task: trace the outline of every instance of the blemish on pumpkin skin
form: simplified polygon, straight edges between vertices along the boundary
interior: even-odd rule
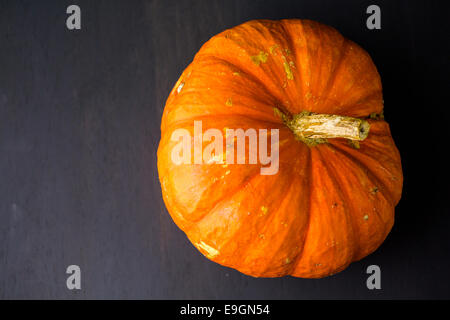
[[[262,51],[260,51],[258,55],[252,56],[251,55],[251,60],[257,65],[259,66],[261,62],[263,63],[267,62],[268,57],[268,53],[266,53]]]
[[[264,206],[260,206],[262,207],[260,208],[263,214],[266,215],[268,211],[268,208]]]
[[[274,115],[280,118],[281,120],[283,116],[283,113],[276,107],[273,108],[274,114]]]
[[[177,89],[177,93],[180,93],[182,89],[183,88],[185,83],[183,82],[181,82]]]
[[[283,65],[287,78],[287,79],[291,80],[295,79],[294,78],[290,65],[287,61],[285,57],[283,55],[283,61],[284,59]]]
[[[230,98],[232,97],[228,98],[225,104],[228,106],[233,106],[232,98]]]
[[[279,46],[276,44],[272,46],[269,48],[269,50],[270,54],[275,55],[277,55],[275,51]]]
[[[369,217],[366,213],[366,216],[365,214],[363,218],[366,222],[369,218]]]
[[[354,149],[360,149],[360,145],[359,141],[353,140],[349,140],[347,141],[351,148],[352,147]]]
[[[337,203],[333,203],[332,206],[332,208],[335,208],[339,205]]]
[[[378,193],[379,190],[378,187],[374,186],[376,187],[373,187],[370,191],[371,194],[376,195],[374,194]]]
[[[166,177],[163,178],[162,186],[164,191],[168,190],[167,189],[168,178]]]
[[[370,119],[379,120],[383,120],[384,118],[384,111],[380,111],[382,112],[380,113],[379,114],[375,112],[370,114],[368,118]]]
[[[290,258],[286,258],[284,262],[286,263],[284,264],[289,264],[291,262]]]
[[[202,241],[198,243],[196,243],[197,246],[205,251],[206,251],[206,256],[209,258],[213,258],[217,256],[220,252],[216,249],[208,245]]]
[[[240,73],[238,72],[233,72],[233,74],[231,75],[236,76],[240,76]]]
[[[259,238],[261,239],[265,239],[265,235],[263,234],[259,234]]]
[[[330,241],[332,242],[326,242],[326,246],[334,247],[335,246],[339,243],[338,242],[334,240]]]

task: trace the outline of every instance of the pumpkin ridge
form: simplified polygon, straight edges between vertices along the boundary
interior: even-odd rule
[[[308,220],[306,230],[305,232],[301,250],[299,250],[299,255],[298,255],[293,268],[291,272],[291,274],[295,273],[295,271],[300,263],[301,263],[304,257],[304,251],[307,239],[309,234],[311,221],[311,209],[312,191],[311,193],[313,182],[314,176],[312,170],[312,160],[311,149],[307,147],[309,156],[308,159],[308,168],[309,174],[308,172],[309,179],[308,198],[308,209],[304,211],[307,212],[308,216]]]
[[[340,54],[338,59],[329,77],[326,85],[323,90],[323,95],[325,99],[329,98],[329,97],[331,90],[335,84],[336,78],[339,71],[342,67],[345,59],[349,51],[349,40],[341,36],[343,38],[341,46],[339,50]]]
[[[285,271],[284,270],[283,275],[290,275],[295,268],[296,261],[298,260],[298,256],[302,253],[300,249],[293,258],[289,268]],[[295,185],[293,183],[289,183],[289,188],[286,192],[283,198],[280,202],[279,207],[284,203],[292,190],[292,189]],[[273,258],[269,259],[269,260],[273,259],[278,253],[278,251],[284,243],[282,241],[279,246],[275,249],[274,248],[273,253],[271,256]],[[261,273],[262,274],[266,273],[269,269],[271,265],[266,266]],[[293,181],[297,178],[298,178],[296,175],[292,174],[291,176]],[[311,152],[309,148],[305,148],[305,153],[306,151],[309,155],[310,153]],[[309,218],[307,223],[306,230],[309,230]],[[271,224],[271,221],[267,221],[266,226]],[[289,236],[290,235],[289,231],[287,234],[286,232],[285,238]],[[275,217],[275,215],[273,212],[272,215],[272,221]],[[298,165],[298,161],[297,161],[294,166]],[[264,232],[262,229],[261,231],[263,234],[266,229],[264,229]],[[310,191],[308,188],[308,193],[310,193]],[[306,241],[303,241],[303,245],[304,243]],[[277,209],[278,213],[279,209]]]
[[[266,259],[270,262],[265,265],[265,266],[260,272],[261,275],[267,273],[270,267],[271,267],[270,263],[273,259],[278,253],[278,249],[282,246],[281,242],[280,245],[277,249],[273,250],[273,253],[269,259]],[[265,226],[264,224],[264,229],[258,231],[259,234],[264,234],[269,227],[272,223],[276,215],[274,214],[278,212],[278,210],[275,212],[271,212],[270,215],[270,220],[266,221]],[[288,192],[285,193],[283,198],[281,200],[279,205],[281,206],[281,205],[286,199],[289,195],[289,192],[291,187],[290,185]],[[252,249],[252,244],[248,245],[246,249],[241,252],[241,255],[245,256],[245,254],[248,250]],[[283,274],[289,274],[284,272],[283,272]],[[287,233],[285,237],[288,235]]]
[[[266,85],[256,76],[248,71],[243,69],[239,66],[227,60],[218,57],[211,54],[203,54],[197,63],[202,67],[202,64],[206,64],[210,60],[223,65],[232,70],[238,70],[239,78],[245,78],[253,83],[255,87],[258,87],[258,89],[263,89],[268,97],[269,97],[277,103],[279,103],[280,99],[276,97]],[[267,97],[261,97],[252,93],[251,98],[252,98],[271,108],[270,106],[274,102],[268,103]],[[210,72],[204,71],[198,71],[195,73],[203,73],[206,77],[214,76],[211,74],[211,70],[207,70]],[[241,87],[235,91],[240,91]],[[250,106],[245,107],[251,108]],[[255,110],[259,109],[252,108]]]
[[[345,188],[342,188],[342,183],[340,175],[336,174],[336,168],[333,161],[328,161],[323,153],[324,148],[318,148],[317,150],[321,157],[321,161],[327,172],[330,177],[332,177],[333,183],[335,184],[337,192],[343,203],[352,203],[352,199]],[[350,221],[352,236],[353,250],[350,263],[354,261],[356,257],[357,257],[361,247],[359,240],[360,238],[360,231],[355,222],[355,218],[351,213],[353,209],[351,205],[349,206],[345,205],[343,208],[348,221]],[[328,145],[328,147],[335,149],[333,145]],[[381,218],[380,221],[384,221]]]
[[[316,88],[318,87],[320,83],[320,79],[322,76],[322,67],[325,59],[323,58],[324,54],[324,49],[322,45],[319,45],[317,49],[317,53],[315,59],[319,60],[319,63],[316,70],[320,70],[320,74],[314,78],[311,75],[310,83],[310,87],[312,88]],[[322,29],[320,28],[316,28],[316,30],[315,30],[317,34],[318,42],[320,44],[324,43],[324,33]],[[319,102],[320,101],[322,101],[320,99],[323,95],[323,90],[320,94]],[[305,99],[305,95],[302,95],[303,99]],[[310,67],[312,70],[312,67],[310,63]],[[311,52],[309,56],[312,56]],[[315,80],[313,83],[313,79]],[[308,51],[310,51],[309,48]]]
[[[254,179],[259,176],[259,168],[255,167],[255,172],[248,176],[242,183],[237,186],[232,190],[226,194],[221,198],[215,201],[214,203],[207,212],[198,219],[192,222],[195,222],[193,223],[199,222],[205,218],[209,213],[213,211],[223,203],[227,198],[231,198],[238,193]]]
[[[299,67],[298,70],[300,78],[303,78],[301,70],[305,68],[312,70],[312,61],[319,58],[315,56],[312,53],[309,37],[318,37],[318,50],[323,51],[322,45],[323,37],[325,31],[320,28],[320,24],[311,20],[300,20],[299,26],[301,27],[303,39],[305,41],[308,60],[308,66],[306,66],[297,60],[297,53],[295,49],[293,53],[296,58],[296,63]],[[338,51],[340,53],[339,57],[335,63],[334,69],[329,72],[327,83],[321,91],[315,93],[320,97],[318,105],[323,104],[324,100],[330,99],[329,92],[333,86],[338,72],[342,66],[342,63],[347,54],[348,40],[341,35],[338,31],[330,27],[328,27],[327,33],[331,35],[332,33],[343,41]],[[307,104],[303,101],[305,92],[304,83],[304,78],[298,84],[299,95],[302,99],[303,104]],[[323,62],[320,58],[320,63],[318,67],[319,71]],[[316,82],[319,81],[319,77],[316,77]],[[303,111],[312,111],[308,108]],[[309,80],[312,80],[312,75]],[[311,30],[307,30],[308,27]]]
[[[306,54],[308,66],[301,63],[298,59],[297,50],[292,50],[291,54],[293,54],[295,63],[297,66],[297,71],[296,69],[297,77],[302,81],[295,81],[296,86],[296,90],[300,98],[301,96],[301,101],[299,101],[299,104],[303,105],[302,109],[304,109],[305,104],[304,97],[306,92],[305,83],[303,80],[302,72],[305,68],[309,70],[311,63],[311,54],[308,45],[308,40],[306,36],[304,36],[307,31],[305,31],[305,26],[312,22],[307,20],[303,21],[300,20],[298,24],[299,29],[300,29],[298,33],[302,35],[305,42],[306,48]],[[285,26],[284,28],[289,35],[289,39],[292,49],[296,47],[291,35],[289,31]]]
[[[384,198],[388,201],[388,203],[395,207],[397,203],[391,194],[390,190],[381,179],[379,179],[377,175],[370,170],[370,167],[352,154],[347,151],[353,150],[343,144],[340,148],[338,145],[334,145],[336,152],[338,152],[348,159],[362,168],[368,168],[366,172],[367,175],[377,182],[375,183],[380,186],[379,189],[387,191],[382,193]],[[367,158],[368,161],[373,161],[377,163],[381,167],[385,170],[391,173],[391,171],[383,166],[380,161],[377,160],[364,153],[358,152],[361,157]],[[345,148],[348,150],[342,149]]]
[[[235,263],[223,262],[219,262],[221,265],[229,267],[234,268],[246,274],[251,275],[255,272],[249,270],[246,272],[242,270],[242,262]],[[243,223],[240,228],[234,231],[232,235],[229,235],[227,241],[221,243],[220,247],[222,248],[226,246],[229,242],[233,240],[233,235],[239,234],[246,226]],[[248,245],[242,250],[241,246],[240,257],[244,257],[247,251],[253,248],[254,241]],[[224,200],[229,200],[233,198],[236,194],[240,192],[244,192],[243,190],[243,186],[239,187],[232,195],[227,195],[229,199],[221,199]],[[265,227],[269,226],[276,215],[276,212],[271,211],[270,216],[271,214],[271,219],[265,222]],[[263,179],[266,176],[261,176],[257,174],[250,179],[245,183],[245,186],[251,183],[253,179],[259,177]],[[259,271],[260,275],[264,274],[266,269]],[[220,205],[216,205],[210,212],[219,206]],[[280,202],[280,205],[284,200],[283,198]],[[286,197],[288,194],[286,192]]]
[[[304,68],[298,61],[297,57],[297,53],[295,49],[296,46],[291,34],[288,29],[288,26],[286,26],[285,21],[281,20],[280,26],[283,31],[284,36],[287,44],[288,49],[293,58],[292,61],[296,61],[295,62],[299,69],[295,71],[298,78],[302,78],[301,75],[300,68]],[[304,97],[303,93],[304,91],[303,85],[303,81],[295,81],[294,83],[296,88],[295,89],[297,96]],[[297,20],[298,24],[302,31],[304,30],[304,25],[301,20]],[[285,93],[290,101],[295,101],[296,99],[290,96],[287,89]],[[301,101],[302,104],[305,101]]]
[[[365,172],[369,180],[373,182],[374,179],[376,181],[375,185],[379,186],[379,189],[387,191],[385,192],[378,192],[377,194],[381,195],[389,205],[391,205],[394,209],[395,204],[389,194],[389,190],[379,178],[369,170],[365,171]],[[339,154],[343,155],[345,160],[341,161],[348,161],[348,167],[353,163],[357,164],[361,169],[368,167],[360,162],[350,154],[338,148],[334,148]],[[393,225],[389,225],[384,217],[375,209],[375,214],[380,221],[379,225],[384,226],[384,235],[383,239],[385,239],[389,233]],[[378,248],[379,244],[375,249]]]
[[[277,94],[267,87],[261,79],[251,71],[253,68],[244,68],[244,65],[239,65],[234,62],[228,60],[224,57],[217,56],[217,53],[214,55],[210,53],[205,53],[199,52],[196,57],[197,59],[212,58],[227,64],[240,71],[238,72],[244,74],[251,80],[258,85],[278,102],[281,104],[282,98],[285,94],[285,92],[281,90],[276,86],[279,92]],[[248,53],[249,59],[251,54]]]
[[[185,218],[189,223],[193,224],[197,223],[201,221],[208,215],[224,202],[226,199],[226,197],[232,197],[236,194],[245,186],[252,180],[257,177],[259,172],[259,168],[255,167],[255,172],[249,175],[245,181],[243,181],[243,183],[238,185],[232,190],[228,193],[219,199],[216,200],[213,205],[211,205],[208,209],[204,209],[202,210],[206,212],[196,219],[189,219],[189,220]],[[196,207],[196,208],[191,211],[201,210]],[[211,188],[211,186],[208,187]]]
[[[348,109],[353,107],[357,107],[361,102],[362,101],[366,101],[376,97],[376,96],[380,94],[379,90],[370,93],[366,95],[361,97],[356,101],[350,104],[346,104],[339,106],[343,109]],[[354,116],[356,115],[350,115],[358,118],[365,119],[371,119],[379,121],[380,121],[384,120],[382,118],[378,119],[372,117],[382,116],[384,107],[383,105],[382,108],[380,112],[378,113],[373,113],[362,115]]]
[[[352,232],[352,235],[345,245],[346,249],[356,241],[349,240],[356,237],[354,233],[353,226],[353,222],[348,216],[347,212],[349,208],[345,208],[342,215],[344,215],[346,220],[345,223],[346,230],[336,230],[336,226],[333,225],[331,228],[332,232]],[[322,148],[314,148],[311,152],[315,152],[315,160],[320,161],[323,167],[326,171],[326,175],[333,185],[336,186],[336,181],[334,175],[330,174],[330,171],[328,165],[328,161],[324,157],[321,151]],[[341,268],[344,268],[352,262],[352,258],[355,254],[354,248],[351,249],[350,254],[348,254],[344,262],[340,265],[330,265],[328,269],[331,269],[331,275]],[[328,275],[330,275],[330,271],[325,270],[321,271],[317,270],[316,277],[322,277]],[[340,254],[336,251],[332,251],[333,256],[337,256]],[[335,259],[333,259],[333,263],[337,262],[335,257]],[[324,214],[331,214],[329,211]],[[314,203],[313,199],[311,199],[311,203]],[[314,190],[310,193],[313,194]],[[340,198],[343,200],[343,197]],[[338,187],[339,192],[340,191]]]

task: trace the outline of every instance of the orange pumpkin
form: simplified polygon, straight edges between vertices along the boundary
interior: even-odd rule
[[[328,26],[309,20],[259,20],[248,22],[218,34],[205,43],[176,83],[167,100],[161,124],[161,139],[158,151],[158,169],[164,202],[174,221],[199,251],[211,260],[255,277],[278,277],[288,275],[307,278],[318,278],[334,274],[344,269],[352,262],[363,258],[378,248],[390,231],[394,222],[394,208],[401,196],[403,178],[400,156],[392,138],[388,123],[383,120],[383,101],[380,77],[370,57],[363,49]],[[273,175],[260,175],[261,164],[175,164],[171,157],[175,144],[172,134],[177,128],[193,132],[194,120],[201,120],[203,128],[279,129],[279,171]],[[307,124],[313,126],[318,117],[325,117],[333,128],[337,116],[354,122],[361,134],[354,137],[329,133],[306,134],[296,120],[312,117]]]

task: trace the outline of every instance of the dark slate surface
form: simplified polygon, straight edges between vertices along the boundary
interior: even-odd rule
[[[448,90],[448,30],[443,1],[376,1],[382,8],[382,30],[370,31],[365,28],[366,8],[373,1],[242,1],[17,1],[0,1],[0,298],[165,298],[284,299],[319,298],[449,298],[450,257],[448,194],[448,162],[441,152],[448,144],[448,99],[444,100],[444,87]],[[156,168],[156,151],[160,136],[159,125],[166,97],[180,74],[203,43],[217,32],[254,18],[309,18],[332,25],[370,52],[382,76],[387,119],[402,155],[405,177],[404,196],[397,209],[397,221],[392,233],[378,251],[335,276],[319,280],[310,280],[287,277],[278,279],[255,279],[208,261],[188,241],[182,232],[174,225],[163,204]],[[70,31],[65,28],[66,6],[77,3],[82,9],[82,31]],[[69,291],[66,287],[66,266],[76,264],[82,268],[82,291]],[[382,291],[368,291],[365,270],[372,263],[382,268]],[[416,128],[425,115],[432,116],[437,125],[423,134]]]

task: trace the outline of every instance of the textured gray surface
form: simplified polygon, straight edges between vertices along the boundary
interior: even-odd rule
[[[428,142],[427,152],[437,151],[445,136],[430,142],[424,138],[411,138],[413,113],[423,109],[424,102],[442,116],[443,79],[433,75],[448,58],[429,35],[441,7],[423,2],[381,1],[383,24],[382,31],[370,31],[365,28],[365,8],[372,2],[358,1],[296,1],[1,1],[0,9],[0,298],[222,298],[226,299],[373,298],[449,297],[449,271],[448,210],[444,200],[449,188],[445,185],[432,191],[424,187],[444,178],[444,160],[439,158],[432,161],[415,145]],[[337,275],[322,280],[286,279],[255,279],[210,262],[195,249],[171,220],[162,201],[156,166],[156,151],[160,136],[159,125],[165,100],[171,88],[202,43],[224,29],[254,18],[311,18],[332,25],[371,53],[382,75],[385,92],[387,116],[402,154],[405,172],[405,193],[397,211],[397,224],[385,244],[374,254]],[[65,7],[74,3],[80,5],[82,12],[82,31],[68,31],[65,26]],[[365,267],[377,263],[382,269],[382,290],[374,292],[365,288]],[[76,264],[82,268],[82,291],[69,291],[66,287],[66,266]],[[424,56],[433,51],[433,59],[425,61]],[[424,166],[434,168],[430,173],[421,171]],[[423,78],[434,79],[431,83],[423,82]]]

